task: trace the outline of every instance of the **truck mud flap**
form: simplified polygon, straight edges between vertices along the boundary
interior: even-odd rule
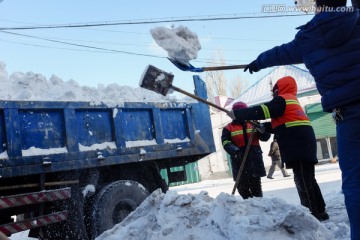
[[[51,224],[63,221],[67,219],[67,215],[68,215],[67,211],[62,211],[64,212],[58,212],[29,219],[0,226],[0,232],[4,233],[6,235],[10,235],[19,232],[34,228],[40,227]]]

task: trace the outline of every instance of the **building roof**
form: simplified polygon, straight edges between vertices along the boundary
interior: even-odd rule
[[[277,81],[279,79],[286,76],[292,76],[296,80],[298,87],[298,97],[301,96],[311,95],[318,94],[315,83],[315,81],[311,74],[306,70],[296,66],[292,65],[282,66],[276,67],[268,74],[259,80],[242,93],[234,102],[238,101],[242,101],[248,104],[248,106],[258,105],[259,104],[270,101],[272,98],[272,87]],[[229,105],[231,108],[232,104]]]

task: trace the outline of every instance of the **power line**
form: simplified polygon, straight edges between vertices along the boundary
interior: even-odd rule
[[[131,55],[142,56],[157,58],[166,58],[150,54],[143,54],[134,52],[112,49],[92,46],[81,44],[72,43],[53,39],[45,37],[39,37],[23,34],[16,33],[12,32],[4,31],[4,29],[11,30],[39,29],[54,28],[68,28],[95,27],[104,26],[138,24],[168,23],[169,22],[192,21],[207,21],[230,20],[244,19],[255,18],[265,18],[303,16],[308,14],[286,15],[278,15],[246,16],[236,16],[236,14],[228,15],[225,17],[218,17],[223,15],[218,15],[217,17],[213,17],[209,16],[205,18],[203,17],[185,17],[181,19],[168,18],[167,20],[137,20],[132,22],[128,20],[125,20],[116,22],[94,23],[90,23],[68,24],[41,26],[16,27],[6,28],[0,28],[0,31],[4,33],[14,35],[47,41],[62,44],[88,49],[92,49],[99,52],[106,53],[119,53]],[[249,39],[222,38],[218,39],[237,40],[251,40]],[[30,44],[23,44],[26,45],[30,45],[38,47],[42,47],[46,48],[47,46],[36,45]],[[68,50],[77,50],[73,49],[65,49]],[[62,40],[68,40],[67,38]],[[205,60],[206,63],[209,60]],[[50,48],[55,48],[53,47],[47,47]]]
[[[5,39],[0,39],[1,42],[3,42],[20,45],[36,47],[43,48],[55,49],[66,50],[82,52],[90,52],[103,53],[107,53],[107,54],[111,53],[113,54],[114,52],[105,51],[97,50],[88,50],[84,49],[66,48],[59,47],[47,46],[37,44],[33,44],[20,42],[4,40]]]
[[[160,58],[164,58],[166,57],[154,56],[156,55],[142,54],[135,53],[133,52],[116,50],[112,49],[96,47],[82,44],[69,43],[62,40],[78,41],[94,43],[107,44],[117,44],[135,46],[139,46],[139,44],[134,44],[110,42],[95,41],[83,40],[73,39],[59,38],[55,38],[42,37],[24,34],[15,33],[6,31],[0,31],[1,32],[7,34],[36,39],[48,41],[57,43],[70,45],[78,47],[89,48],[97,50],[93,51],[77,49],[64,48],[34,44],[24,43],[12,41],[0,40],[0,41],[17,44],[22,45],[32,46],[44,48],[61,49],[65,50],[80,51],[96,52],[105,53],[123,53],[132,55],[136,55],[152,57]],[[247,52],[258,51],[260,50],[238,49],[226,49],[224,50],[239,51],[245,51]],[[225,38],[218,38],[220,39],[243,40],[247,40],[256,41],[256,39],[247,39]],[[202,49],[205,50],[212,51],[215,49]],[[209,60],[203,60],[206,61],[211,61]]]
[[[130,52],[111,49],[102,48],[85,45],[75,44],[65,42],[61,41],[57,41],[52,39],[49,39],[22,34],[13,33],[4,31],[0,31],[4,33],[11,34],[19,36],[32,38],[42,40],[58,43],[63,44],[69,45],[86,48],[95,49],[95,50],[76,49],[70,48],[63,48],[59,47],[47,46],[35,44],[24,43],[0,39],[1,42],[5,42],[14,44],[44,48],[66,50],[75,51],[86,52],[107,53],[105,54],[114,53],[119,53],[133,55],[151,57],[155,58],[166,59],[166,57],[159,56],[147,54],[141,54]],[[206,64],[212,64],[212,59],[197,59],[193,61],[196,62]],[[241,60],[229,60],[229,62],[238,62]]]
[[[4,31],[0,31],[7,34],[8,34],[25,37],[37,39],[46,41],[58,43],[73,46],[87,48],[104,51],[120,53],[131,55],[143,56],[157,58],[165,58],[159,56],[148,54],[143,54],[125,51],[117,50],[113,49],[109,49],[98,47],[91,46],[79,44],[72,43],[61,41],[45,38],[38,37],[29,35],[16,33]]]
[[[44,29],[67,28],[81,28],[94,27],[105,26],[128,25],[134,25],[149,24],[164,23],[183,22],[206,21],[215,21],[232,20],[251,19],[270,18],[293,17],[303,16],[307,16],[309,14],[294,14],[272,15],[248,16],[219,17],[195,18],[191,19],[187,18],[179,19],[173,19],[171,18],[167,20],[143,20],[133,21],[129,20],[117,22],[90,23],[74,24],[61,24],[57,25],[37,26],[10,27],[6,27],[0,28],[0,30],[23,30]]]

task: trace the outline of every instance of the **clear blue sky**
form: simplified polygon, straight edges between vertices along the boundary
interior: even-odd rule
[[[150,0],[135,0],[131,1],[109,0],[63,0],[59,1],[39,0],[34,1],[24,0],[3,0],[0,4],[0,28],[25,26],[117,22],[123,22],[169,20],[167,23],[135,24],[112,26],[80,28],[68,28],[17,30],[7,30],[9,32],[70,43],[131,53],[111,53],[100,50],[85,48],[46,41],[34,38],[8,34],[0,31],[0,60],[6,63],[8,72],[20,71],[25,72],[30,71],[42,74],[48,79],[54,73],[65,81],[73,79],[82,85],[91,86],[114,83],[122,85],[137,87],[142,74],[147,65],[151,64],[167,72],[172,72],[175,76],[173,85],[189,91],[193,89],[192,77],[193,73],[181,71],[166,59],[167,53],[161,49],[156,47],[149,31],[155,27],[162,26],[166,27],[184,25],[199,36],[202,47],[196,60],[190,62],[196,67],[206,66],[214,51],[219,50],[223,51],[227,64],[246,64],[256,58],[259,53],[272,47],[292,40],[297,31],[296,27],[303,24],[312,18],[313,14],[305,16],[274,18],[244,19],[215,21],[204,21],[170,22],[171,18],[178,19],[213,18],[217,17],[275,15],[262,12],[263,4],[277,4],[288,7],[295,4],[290,0],[276,0],[269,2],[255,0],[247,1],[184,0],[180,1]],[[264,70],[252,75],[241,70],[231,70],[226,72],[227,78],[232,78],[238,75],[243,79],[248,81],[250,85],[265,75],[268,71]],[[281,14],[295,14],[295,12],[285,12]],[[150,55],[155,57],[143,56]]]

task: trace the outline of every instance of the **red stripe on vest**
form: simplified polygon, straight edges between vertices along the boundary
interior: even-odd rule
[[[232,142],[238,147],[245,147],[246,143],[245,145],[244,135],[243,134],[239,134],[235,135],[232,134],[231,139]],[[229,123],[225,128],[231,133],[238,131],[242,131],[243,130],[242,125],[231,123]],[[253,135],[253,139],[251,145],[259,145],[259,138],[258,134]],[[249,129],[249,131],[247,134],[247,139],[250,139],[251,132],[252,126],[250,123],[247,123],[247,129]]]

